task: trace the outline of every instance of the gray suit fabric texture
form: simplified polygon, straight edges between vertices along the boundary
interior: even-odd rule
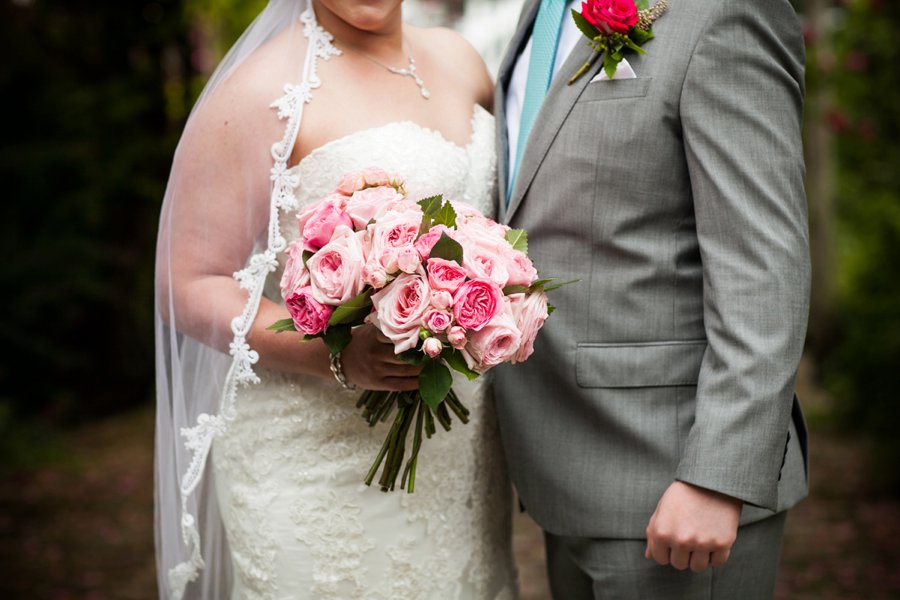
[[[542,275],[581,280],[549,294],[556,309],[538,336],[534,354],[526,364],[494,369],[501,434],[513,480],[525,508],[545,530],[558,535],[640,540],[662,493],[676,479],[744,500],[742,525],[785,511],[807,495],[806,428],[793,390],[807,324],[810,270],[801,127],[804,86],[804,48],[797,17],[787,0],[671,0],[667,11],[654,25],[655,38],[644,45],[647,55],[626,54],[637,78],[590,82],[602,67],[600,59],[574,84],[566,85],[570,75],[595,54],[582,39],[552,83],[527,142],[515,185],[505,205],[508,149],[504,117],[505,93],[515,61],[529,36],[538,2],[529,0],[498,77],[497,98],[501,221],[529,233],[529,253]]]

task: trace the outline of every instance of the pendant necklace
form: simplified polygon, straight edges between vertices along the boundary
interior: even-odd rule
[[[385,64],[373,57],[359,50],[353,48],[347,47],[351,51],[358,54],[393,74],[412,78],[415,83],[419,88],[422,96],[426,100],[430,98],[430,92],[422,79],[417,72],[415,60],[411,50],[411,46],[404,35],[404,41],[406,45],[410,49],[407,56],[409,65],[405,68],[394,67]]]

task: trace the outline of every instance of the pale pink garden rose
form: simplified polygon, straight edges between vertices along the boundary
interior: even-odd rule
[[[459,326],[451,326],[447,333],[448,341],[452,347],[459,350],[464,348],[468,342],[467,337],[466,330]]]
[[[345,174],[340,180],[336,191],[341,194],[348,196],[367,187],[390,186],[392,182],[392,176],[382,169],[375,167],[369,167],[363,170]]]
[[[422,316],[429,305],[430,290],[426,278],[420,273],[407,274],[403,272],[388,286],[372,295],[373,312],[368,318],[388,338],[393,342],[397,354],[415,348],[418,342]]]
[[[506,285],[519,285],[528,286],[536,280],[538,276],[537,272],[532,262],[525,253],[514,249],[511,249],[501,254],[509,277]]]
[[[397,261],[399,269],[403,272],[408,273],[413,273],[421,266],[421,260],[418,251],[412,246],[406,246],[399,249],[397,253]]]
[[[465,222],[472,217],[483,217],[483,214],[479,210],[467,203],[459,200],[449,200],[450,203],[457,215],[457,219],[462,220],[460,221]]]
[[[432,358],[437,358],[441,353],[443,349],[443,345],[439,339],[433,337],[429,337],[424,340],[422,348],[425,354]]]
[[[494,366],[508,361],[514,357],[521,344],[521,333],[516,324],[510,309],[506,308],[482,328],[470,335],[466,350],[468,354],[467,361],[469,368],[479,373],[483,373]]]
[[[499,253],[481,247],[475,246],[464,252],[463,265],[469,277],[476,279],[488,279],[492,281],[502,288],[507,285],[509,278],[509,274],[507,270],[506,263]]]
[[[428,309],[424,314],[422,320],[422,325],[431,332],[440,333],[448,329],[452,322],[452,315],[448,310]]]
[[[433,258],[428,260],[426,267],[428,274],[429,283],[432,289],[446,291],[452,294],[456,292],[465,281],[467,277],[466,270],[461,267],[456,261],[449,261],[445,259]]]
[[[512,314],[522,337],[521,344],[511,362],[516,363],[523,362],[532,355],[534,342],[538,332],[548,317],[548,304],[546,296],[542,290],[528,294],[514,294],[509,297]]]
[[[450,292],[443,290],[434,289],[434,285],[432,283],[431,277],[429,277],[429,283],[432,288],[430,299],[430,304],[435,308],[439,310],[446,310],[453,304],[453,298]]]
[[[321,304],[340,305],[361,293],[364,283],[362,271],[365,261],[361,240],[361,233],[356,233],[349,227],[341,225],[337,228],[331,241],[312,256],[307,263],[313,295]]]
[[[377,290],[383,288],[387,283],[388,277],[385,269],[377,260],[370,260],[364,265],[362,274],[364,283]]]
[[[280,283],[282,298],[286,298],[293,292],[309,284],[309,274],[303,262],[303,249],[302,242],[298,240],[289,245],[286,252],[287,257],[283,274]]]
[[[478,331],[503,310],[504,306],[504,296],[500,287],[490,280],[474,279],[468,281],[461,286],[454,295],[453,313],[456,322],[466,330]]]
[[[379,261],[385,268],[389,275],[395,273],[399,267],[399,258],[400,250],[406,247],[412,247],[417,237],[421,225],[422,215],[420,207],[405,203],[394,207],[400,210],[390,210],[376,217],[376,222],[368,227],[368,235],[372,245],[369,257]]]
[[[380,186],[363,189],[352,194],[346,205],[346,211],[351,216],[354,226],[358,229],[363,229],[376,215],[383,208],[403,198],[392,186]]]
[[[315,252],[330,242],[336,229],[341,226],[352,227],[352,219],[340,204],[328,201],[320,204],[319,209],[311,213],[301,227],[301,237],[305,249],[310,251]]]
[[[416,240],[415,247],[421,256],[423,261],[428,260],[430,253],[434,246],[439,240],[444,233],[452,238],[452,231],[444,225],[440,224],[434,226]]]
[[[295,329],[300,332],[309,335],[314,335],[324,332],[327,328],[328,321],[334,309],[333,307],[319,303],[313,296],[311,287],[307,286],[291,293],[285,298],[285,305],[291,316]]]

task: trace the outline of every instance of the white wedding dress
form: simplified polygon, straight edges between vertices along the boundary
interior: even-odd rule
[[[213,445],[213,459],[216,487],[234,569],[234,599],[299,600],[307,599],[510,600],[517,596],[511,546],[511,500],[492,402],[484,378],[469,382],[456,377],[454,387],[472,414],[468,426],[456,421],[450,433],[441,430],[421,447],[415,493],[379,491],[377,484],[367,488],[362,481],[382,443],[389,424],[368,428],[355,405],[358,393],[345,391],[334,381],[256,369],[262,382],[238,390],[234,418]],[[474,108],[471,143],[464,148],[445,140],[441,134],[410,122],[399,122],[357,132],[319,147],[288,171],[299,183],[294,195],[300,208],[333,190],[342,174],[374,165],[404,177],[409,197],[420,198],[439,193],[468,202],[490,216],[494,211],[495,163],[493,117],[481,107]],[[296,219],[285,213],[281,232],[289,242],[297,238]],[[280,270],[269,278],[268,297],[277,299]]]

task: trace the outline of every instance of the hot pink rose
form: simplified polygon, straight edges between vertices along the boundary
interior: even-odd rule
[[[495,317],[480,330],[471,334],[466,349],[470,358],[469,367],[477,372],[482,373],[494,366],[510,360],[516,355],[521,343],[521,333],[517,327],[511,312],[508,308]]]
[[[527,286],[534,282],[537,278],[537,272],[531,260],[523,253],[515,249],[511,249],[502,254],[506,270],[510,274],[506,285],[522,285]]]
[[[638,10],[634,0],[584,0],[582,4],[581,14],[601,33],[615,33],[627,34],[637,23],[639,19]]]
[[[399,267],[399,258],[400,250],[406,247],[412,247],[417,237],[422,218],[421,208],[408,202],[397,206],[395,210],[390,210],[376,217],[376,222],[368,227],[368,232],[372,245],[370,257],[374,257],[384,266],[388,274],[393,274]]]
[[[461,326],[469,330],[478,331],[504,309],[504,297],[501,288],[492,281],[481,279],[474,279],[468,281],[461,286],[454,295],[453,311],[456,322]]]
[[[380,186],[363,189],[354,193],[347,202],[346,210],[353,220],[354,226],[358,229],[364,228],[379,211],[390,203],[403,198],[392,186]]]
[[[434,258],[428,260],[426,267],[430,286],[436,290],[441,290],[453,293],[464,283],[467,277],[466,271],[455,261],[449,261],[444,259]]]
[[[429,231],[419,237],[415,244],[416,249],[424,260],[428,260],[431,250],[445,232],[451,238],[452,236],[452,231],[444,225],[437,225],[432,227]]]
[[[402,273],[390,285],[372,295],[373,313],[369,318],[394,344],[396,353],[398,354],[415,347],[418,342],[422,316],[428,307],[430,289],[424,276],[418,273],[410,274]]]
[[[289,294],[285,300],[285,305],[291,316],[295,329],[300,332],[310,335],[319,334],[326,330],[329,319],[333,311],[333,307],[321,304],[313,297],[311,288],[307,286]]]
[[[301,227],[301,237],[305,249],[314,252],[318,250],[330,242],[337,227],[341,226],[352,227],[353,223],[350,216],[341,205],[333,202],[325,202],[313,213],[309,217]]]
[[[438,333],[445,331],[450,325],[452,321],[452,314],[444,310],[429,309],[425,313],[422,320],[422,323],[425,328],[433,332]]]
[[[285,298],[297,289],[307,286],[309,283],[309,274],[303,262],[303,251],[302,242],[298,240],[288,246],[286,253],[287,257],[283,274],[280,283],[282,298]]]
[[[361,233],[355,233],[349,227],[341,225],[337,228],[331,241],[306,261],[314,296],[322,304],[339,305],[358,295],[362,291],[364,284],[362,272],[365,261],[361,241]]]
[[[548,317],[548,305],[546,295],[542,291],[529,294],[515,294],[510,296],[511,308],[516,324],[521,333],[521,344],[512,360],[513,363],[524,362],[533,352],[533,344],[537,334]]]
[[[441,353],[443,349],[443,344],[437,338],[429,337],[424,340],[422,348],[425,354],[432,358],[437,358]]]
[[[381,169],[376,167],[369,167],[363,170],[345,174],[341,179],[339,183],[336,191],[341,194],[348,196],[367,187],[386,186],[391,186],[392,178],[388,173]]]
[[[463,349],[468,341],[465,329],[459,326],[452,326],[447,333],[448,340],[452,347],[456,349]]]

